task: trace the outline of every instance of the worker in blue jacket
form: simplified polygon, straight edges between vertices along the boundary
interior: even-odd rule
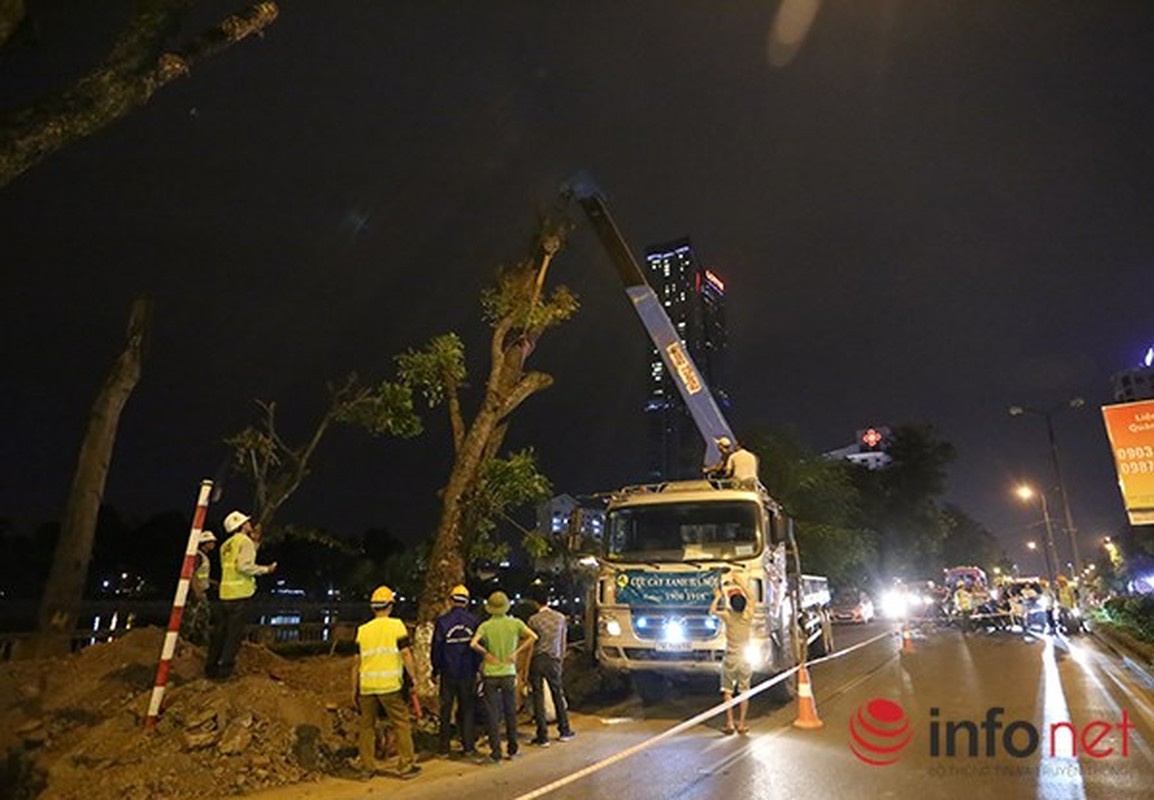
[[[450,610],[435,621],[431,652],[432,675],[440,680],[440,755],[445,758],[450,754],[451,722],[454,702],[457,708],[457,724],[465,757],[476,757],[475,722],[476,677],[481,658],[469,645],[480,622],[468,609],[470,595],[466,586],[458,585],[450,591]]]

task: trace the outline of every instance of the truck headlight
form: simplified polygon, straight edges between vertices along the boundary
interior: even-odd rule
[[[604,615],[599,618],[598,622],[600,630],[603,634],[613,637],[621,636],[622,631],[622,627],[619,621],[613,617]]]
[[[665,641],[673,643],[681,643],[686,641],[686,634],[684,626],[679,620],[670,620],[665,627]]]

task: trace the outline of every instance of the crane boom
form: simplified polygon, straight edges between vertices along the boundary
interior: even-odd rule
[[[626,293],[674,382],[705,443],[705,466],[719,463],[721,456],[717,443],[721,436],[736,441],[728,423],[657,295],[648,282],[608,209],[605,198],[588,174],[581,172],[561,188],[563,194],[576,200],[586,214],[624,285]]]

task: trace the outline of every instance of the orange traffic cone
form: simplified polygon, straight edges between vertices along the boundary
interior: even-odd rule
[[[902,633],[902,642],[901,653],[912,653],[917,652],[913,642],[912,631],[908,624],[903,626]]]
[[[794,727],[806,729],[818,729],[823,727],[824,723],[818,718],[815,701],[807,668],[803,663],[799,668],[797,689],[798,701],[798,716],[793,723]]]

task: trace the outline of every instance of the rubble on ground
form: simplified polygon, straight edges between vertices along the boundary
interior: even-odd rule
[[[171,665],[162,713],[153,731],[146,733],[144,726],[164,636],[159,628],[143,628],[61,658],[0,662],[0,778],[0,798],[16,800],[185,800],[224,797],[317,780],[326,775],[352,777],[356,748],[357,714],[350,701],[350,658],[339,654],[286,659],[261,646],[243,643],[234,680],[218,683],[203,678],[204,649],[182,643]],[[622,680],[594,668],[586,655],[573,650],[565,665],[566,690],[571,706],[581,706],[586,699],[622,690]],[[431,752],[436,747],[436,716],[429,714],[413,730],[418,751]],[[384,747],[391,756],[396,746],[386,740]]]
[[[349,659],[341,656],[316,656],[294,660],[283,659],[262,646],[243,644],[234,680],[218,683],[202,678],[204,650],[182,644],[171,666],[162,714],[153,732],[145,732],[144,726],[164,633],[158,628],[137,629],[112,642],[96,644],[65,657],[0,663],[0,753],[6,756],[0,771],[0,797],[72,800],[142,800],[159,797],[179,799],[228,796],[342,773],[348,769],[348,757],[355,754],[356,716],[349,699]]]

